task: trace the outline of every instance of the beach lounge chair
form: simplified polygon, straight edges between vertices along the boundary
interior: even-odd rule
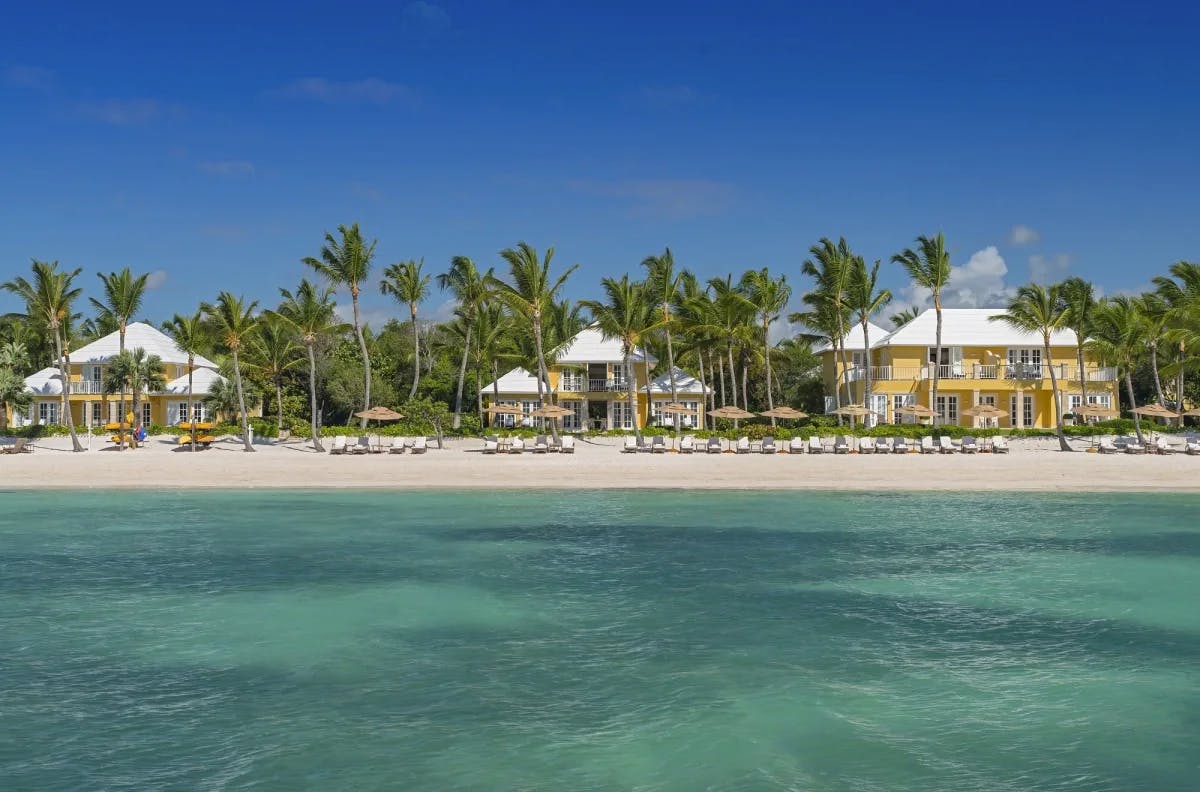
[[[937,452],[932,436],[926,435],[921,438],[919,447],[921,454],[932,454]]]
[[[403,437],[396,436],[391,438],[385,449],[388,454],[402,454],[405,450],[405,443]]]
[[[369,453],[378,454],[387,453],[390,446],[386,447],[384,446],[382,438],[376,434],[369,437],[368,451]]]
[[[788,454],[803,454],[805,445],[803,438],[797,436],[790,439],[788,445]]]
[[[708,438],[705,450],[710,454],[719,454],[723,451],[720,439],[719,437],[714,436]]]
[[[428,449],[428,444],[426,436],[419,436],[414,439],[411,446],[411,452],[414,454],[424,454]]]
[[[777,451],[774,436],[767,436],[763,438],[761,446],[761,453],[766,454],[775,454]]]
[[[1174,453],[1176,449],[1169,445],[1165,436],[1159,434],[1154,443],[1153,448],[1156,453],[1162,455],[1169,455]]]
[[[849,454],[851,449],[848,437],[844,436],[838,436],[833,447],[834,454]]]
[[[1184,452],[1188,455],[1200,455],[1200,438],[1194,437],[1188,437],[1185,443]]]
[[[979,449],[979,446],[975,437],[965,437],[962,439],[961,450],[963,454],[971,454],[978,453]]]
[[[873,438],[867,437],[860,437],[858,440],[858,450],[860,454],[872,454],[875,450],[875,443]]]
[[[624,453],[635,453],[638,449],[636,437],[631,436],[625,436],[622,451]]]
[[[819,437],[817,436],[810,436],[808,443],[808,452],[811,454],[820,454],[824,452],[824,447]]]
[[[952,439],[948,436],[944,435],[938,438],[937,447],[939,452],[945,454],[949,453],[950,454],[957,452],[958,448],[954,446]]]
[[[351,445],[348,445],[348,452],[355,454],[366,454],[370,452],[371,445],[369,436],[360,436],[355,444]]]
[[[686,435],[680,440],[679,447],[679,453],[688,454],[694,453],[695,449],[695,438],[691,435]]]
[[[896,454],[909,454],[911,449],[907,441],[907,439],[903,437],[896,438],[892,447],[892,452]]]
[[[566,435],[561,437],[559,442],[560,446],[560,452],[564,454],[573,454],[575,450],[575,438],[570,435]]]
[[[648,453],[652,451],[650,443],[646,437],[637,437],[636,444],[637,451],[643,453]]]
[[[548,438],[548,452],[553,453],[559,453],[562,449],[562,438],[552,436]]]
[[[531,449],[533,453],[548,453],[549,447],[547,436],[543,435],[537,435],[534,439],[532,449]]]
[[[494,436],[486,436],[484,439],[484,445],[482,453],[487,454],[496,454],[498,449],[498,437]]]
[[[1110,438],[1104,438],[1100,440],[1097,450],[1101,454],[1107,454],[1118,453],[1120,450],[1114,444]]]
[[[992,452],[996,454],[1009,453],[1010,449],[1006,437],[1002,435],[997,435],[992,438]]]
[[[651,447],[653,453],[666,453],[667,447],[664,436],[659,435],[652,438]]]
[[[9,454],[32,453],[33,449],[27,438],[16,438],[13,444],[1,450],[5,453]]]
[[[336,435],[333,439],[329,452],[332,455],[346,454],[347,450],[347,437],[342,435]]]
[[[881,453],[885,454],[890,452],[892,449],[890,438],[881,437],[876,439],[875,445],[874,449],[876,453]]]
[[[737,454],[750,453],[750,444],[748,436],[742,436],[736,442],[735,450]]]
[[[1140,443],[1134,438],[1128,438],[1125,442],[1124,447],[1125,453],[1138,455],[1138,454],[1146,454],[1146,448],[1144,444]]]
[[[523,453],[526,447],[524,440],[518,436],[512,438],[508,453],[513,454],[519,454]]]

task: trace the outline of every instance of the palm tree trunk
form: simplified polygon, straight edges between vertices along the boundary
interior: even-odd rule
[[[452,421],[452,428],[456,430],[460,428],[461,424],[461,405],[465,379],[472,332],[469,321],[466,326],[466,334],[458,378],[454,406],[454,415]]]
[[[282,400],[282,386],[281,379],[276,378],[275,383],[276,394],[277,416],[277,429],[282,431],[283,427]]]
[[[420,377],[420,350],[419,327],[417,320],[417,311],[415,303],[410,303],[410,313],[413,330],[414,350],[414,373],[413,380],[408,399],[410,400],[414,399],[417,391]]]
[[[872,358],[869,341],[869,324],[864,317],[862,324],[864,339],[864,353],[865,361],[864,384],[864,406],[868,409],[872,409],[873,385],[871,375],[871,370]],[[868,424],[870,416],[864,416],[864,426]]]
[[[1124,376],[1128,396],[1131,404],[1131,411],[1137,407],[1132,384],[1132,380],[1129,367],[1127,368]],[[1137,412],[1133,412],[1135,428],[1139,443],[1144,443],[1144,441],[1140,426],[1140,417]]]
[[[734,407],[738,407],[737,400],[737,386],[736,369],[734,364],[733,349],[732,343],[729,343],[727,348],[728,356],[728,362],[730,375],[731,397]]]
[[[194,425],[195,421],[193,410],[193,378],[194,356],[189,355],[188,372],[188,390],[187,417],[190,427],[190,450],[194,453],[196,449],[196,429]]]
[[[841,393],[845,377],[844,351],[840,349],[841,345],[839,339],[834,338],[832,345],[834,356],[833,364],[834,366],[834,384],[835,412],[841,408]],[[843,417],[840,413],[836,415],[837,424],[840,428],[843,424]],[[841,362],[842,369],[839,374],[839,362]]]
[[[62,379],[62,390],[65,416],[74,452],[81,452],[85,450],[79,440],[76,433],[69,400],[70,394],[70,384],[68,366],[62,352],[63,343],[60,326],[56,324],[54,328],[55,345],[59,364],[60,375]]]
[[[742,358],[742,378],[741,382],[742,392],[742,409],[748,410],[749,405],[748,398],[748,368],[749,366],[748,357],[743,349]]]
[[[649,425],[652,403],[652,393],[650,388],[649,365],[645,350],[643,348],[643,365],[646,382],[647,410],[646,425]],[[675,416],[672,421],[677,421],[679,417]],[[637,417],[637,413],[635,413],[635,424]],[[636,384],[636,377],[633,383]]]
[[[125,423],[125,381],[122,379],[120,394],[118,425]],[[119,339],[119,353],[123,353],[125,349],[126,327],[123,321],[120,326]],[[125,446],[125,434],[118,429],[118,450],[124,451]],[[132,421],[130,428],[132,431]]]
[[[772,380],[771,353],[771,346],[769,340],[769,324],[764,321],[764,353],[766,369],[768,410],[774,411]],[[772,416],[771,421],[772,428],[776,428],[776,419]]]
[[[1086,373],[1084,367],[1084,356],[1083,351],[1082,336],[1080,336],[1077,346],[1077,362],[1080,382],[1082,406],[1086,406],[1088,401]]]
[[[318,426],[316,366],[314,349],[312,343],[306,343],[307,352],[309,363],[310,397],[310,418],[313,448],[316,452],[323,453],[324,449],[320,439],[320,430]]]
[[[1180,368],[1176,376],[1176,383],[1175,406],[1176,412],[1181,413],[1184,411],[1184,400],[1183,396],[1184,380],[1184,373],[1183,368],[1186,357],[1186,346],[1185,342],[1181,341],[1178,348],[1178,361]],[[1182,428],[1184,423],[1182,413],[1178,419],[1178,426]]]
[[[940,366],[942,343],[942,333],[943,321],[940,295],[935,294],[936,329],[935,344],[935,359],[931,389],[930,407],[934,414],[931,419],[931,426],[937,428],[940,416],[937,411],[937,399],[940,374]]]
[[[477,414],[481,430],[483,426],[483,409],[482,384],[480,372],[478,367],[476,367],[475,373],[477,397]]]
[[[1049,335],[1044,338],[1044,351],[1051,378],[1053,406],[1055,411],[1055,420],[1056,432],[1060,445],[1060,451],[1069,452],[1073,450],[1070,446],[1065,435],[1062,422],[1063,411],[1051,351]]]
[[[668,328],[665,333],[666,337],[667,353],[668,357],[669,377],[672,403],[676,403],[678,399],[675,372],[675,366],[673,353],[672,336]],[[663,317],[669,321],[669,315]]]
[[[548,405],[549,393],[546,400],[542,400],[543,385],[548,388],[548,372],[544,354],[541,321],[540,315],[535,315],[533,325],[534,330],[538,365],[538,393],[543,405]],[[550,421],[551,436],[557,441],[559,437],[556,422]],[[628,370],[631,375],[632,370]]]
[[[726,395],[725,386],[724,364],[718,354],[714,377],[717,381],[719,385],[721,398],[721,405],[725,407],[728,403]],[[714,404],[715,402],[715,392],[714,394]],[[710,359],[711,361],[711,352]]]
[[[256,452],[250,441],[248,419],[245,399],[237,349],[235,347],[232,351],[236,390],[238,398],[243,434],[244,452]]]
[[[705,369],[703,355],[698,353],[698,362],[699,378],[702,390],[702,398],[700,403],[702,406],[699,416],[699,428],[703,431],[706,427],[706,415],[708,407],[708,387],[706,383]]]
[[[130,448],[137,448],[138,444],[135,427],[139,424],[140,400],[140,392],[138,379],[141,372],[137,372],[133,383],[131,403],[131,410],[133,418],[130,422],[130,438],[129,442]]]
[[[642,435],[638,422],[637,400],[636,387],[636,379],[629,350],[625,349],[624,360],[625,369],[629,377],[629,381],[626,382],[628,406],[631,412],[632,422],[636,438],[640,440]]]
[[[358,289],[357,284],[352,284],[351,289],[354,328],[364,365],[364,411],[370,408],[371,378],[371,369],[369,355],[359,319]],[[367,418],[361,418],[360,429],[366,430]]]
[[[1157,401],[1160,406],[1165,406],[1165,402],[1163,394],[1157,362],[1157,345],[1152,343],[1149,347],[1150,353],[1150,364],[1152,369]]]

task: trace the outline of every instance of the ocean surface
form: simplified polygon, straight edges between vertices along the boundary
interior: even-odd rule
[[[69,790],[681,790],[956,790],[1200,790],[1200,497],[1183,495],[506,492],[491,492],[0,492],[0,791]]]

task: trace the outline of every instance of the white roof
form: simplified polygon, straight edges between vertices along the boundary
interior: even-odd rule
[[[497,391],[502,394],[530,394],[534,395],[538,394],[537,378],[522,367],[518,367],[511,370],[495,381],[484,386],[483,391],[485,397]],[[544,386],[544,391],[549,392],[548,387]]]
[[[143,348],[147,353],[160,357],[165,364],[187,364],[188,356],[169,336],[147,323],[136,322],[127,325],[126,330],[125,347],[129,350]],[[70,359],[72,363],[103,363],[118,355],[120,347],[120,337],[118,332],[114,332],[71,352]],[[201,356],[196,356],[195,365],[205,367],[216,368],[216,364]]]
[[[960,309],[943,309],[942,346],[969,346],[1018,347],[1041,346],[1042,340],[1039,335],[1021,332],[1000,321],[990,321],[990,317],[1005,313],[1003,308],[964,308]],[[931,308],[924,311],[911,321],[881,340],[879,344],[872,343],[872,348],[879,346],[933,346],[936,342],[936,311]],[[1054,332],[1051,336],[1051,344],[1055,346],[1076,346],[1076,333],[1065,329]]]
[[[561,364],[579,364],[591,362],[622,362],[624,358],[621,343],[618,339],[606,339],[596,325],[586,328],[560,347],[554,361]],[[643,363],[643,351],[639,348],[635,348],[631,357],[632,362]],[[656,357],[647,354],[648,363],[653,364],[657,363]]]
[[[864,347],[862,328],[860,324],[855,323],[845,337],[845,350],[850,351],[862,351]],[[868,321],[868,326],[871,348],[877,348],[890,331]],[[819,354],[832,348],[828,341],[823,340],[813,345],[812,351]]]
[[[676,366],[675,370],[675,380],[676,392],[682,394],[705,394],[708,390],[702,386],[699,380]],[[671,394],[670,379],[668,373],[663,373],[651,381],[650,390],[652,394]]]
[[[196,368],[192,374],[192,391],[194,396],[203,396],[210,393],[213,385],[219,382],[226,382],[225,378],[212,368]],[[164,392],[170,394],[186,395],[188,391],[188,376],[185,374],[167,383]]]
[[[60,395],[62,391],[62,380],[59,370],[54,367],[47,367],[24,379],[25,385],[28,390],[38,395]]]

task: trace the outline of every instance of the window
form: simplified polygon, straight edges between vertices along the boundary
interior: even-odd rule
[[[938,395],[935,409],[942,424],[957,424],[958,420],[958,395]]]
[[[915,394],[901,394],[892,396],[892,424],[910,423],[915,423],[915,416],[907,415],[903,415],[897,412],[901,408],[915,404]]]
[[[693,428],[697,425],[699,404],[695,401],[682,401],[678,403],[695,414],[687,414],[663,413],[662,408],[667,405],[669,401],[660,400],[652,402],[651,409],[651,416],[653,421],[660,426],[684,428]]]
[[[1008,379],[1041,379],[1042,349],[1034,346],[1034,348],[1011,348],[1007,350],[1008,370]]]
[[[938,359],[938,347],[929,347],[927,361],[932,364],[950,365],[950,348],[943,346],[940,351],[941,353],[941,360]]]
[[[982,394],[979,398],[979,404],[984,405],[989,405],[993,407],[997,406],[996,394]],[[978,420],[980,428],[995,428],[997,425],[997,419],[993,418],[983,418]]]
[[[962,347],[952,346],[943,346],[941,349],[940,362],[937,347],[929,347],[927,360],[931,364],[939,364],[939,377],[963,377],[963,352]]]
[[[629,404],[623,401],[613,401],[613,428],[631,430],[634,428],[633,421],[633,413]]]
[[[38,402],[38,424],[50,425],[59,423],[59,404],[56,402]]]
[[[1029,395],[1025,395],[1023,398],[1023,426],[1033,426],[1034,422],[1033,397]]]
[[[562,417],[562,429],[570,431],[576,431],[582,428],[583,414],[583,402],[579,400],[565,400],[559,403],[562,408],[571,410],[573,414]]]
[[[98,402],[94,402],[91,406],[91,419],[90,423],[93,425],[100,425],[104,423],[103,416],[102,404]]]
[[[148,400],[141,405],[142,415],[142,425],[148,427],[151,423],[151,404]]]

